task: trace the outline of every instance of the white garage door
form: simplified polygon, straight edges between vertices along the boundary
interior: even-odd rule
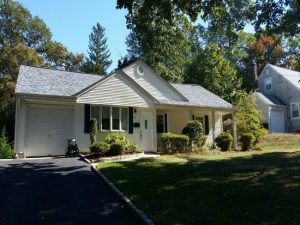
[[[276,111],[272,110],[270,114],[271,118],[270,117],[271,127],[271,132],[274,133],[284,133],[285,131],[285,123],[284,112],[282,111]]]
[[[26,125],[27,129],[26,148],[26,157],[36,156],[65,155],[65,150],[67,146],[67,142],[68,138],[72,135],[72,128],[73,108],[70,106],[62,106],[36,105],[30,104],[32,105],[28,105],[27,112],[27,116]]]

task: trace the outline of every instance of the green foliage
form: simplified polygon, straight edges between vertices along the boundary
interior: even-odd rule
[[[256,107],[255,98],[251,96],[245,96],[243,99],[242,97],[236,107],[236,118],[237,132],[239,136],[243,135],[245,133],[251,133],[253,134],[255,138],[254,142],[255,144],[259,142],[260,140],[267,132],[265,129],[261,128],[261,121],[262,117],[261,112],[256,109]]]
[[[167,20],[162,17],[163,8],[156,8],[149,13],[142,12],[143,3],[138,1],[133,9],[131,15],[127,17],[128,26],[131,30],[126,42],[128,47],[128,52],[129,54],[127,58],[141,58],[157,72],[161,76],[167,81],[176,82],[182,82],[185,70],[186,60],[188,58],[191,47],[191,43],[189,39],[189,33],[191,29],[191,24],[184,14],[179,13],[175,13],[171,20]]]
[[[244,133],[240,136],[239,140],[241,144],[242,150],[248,150],[253,147],[253,144],[255,140],[255,136],[251,133]]]
[[[14,158],[14,153],[11,146],[8,142],[8,137],[7,139],[5,128],[3,128],[1,133],[0,140],[0,159],[5,159]]]
[[[118,155],[122,155],[125,151],[125,147],[124,143],[120,142],[117,141],[117,142],[112,143],[110,146],[110,148],[108,152],[107,153],[108,155],[113,156]]]
[[[221,133],[216,137],[215,142],[216,140],[216,145],[223,151],[227,151],[231,149],[233,143],[233,139],[232,135],[226,132],[223,132]]]
[[[202,147],[206,144],[207,138],[207,136],[206,135],[202,135],[198,138],[197,142],[197,146]]]
[[[185,135],[176,134],[170,133],[163,133],[160,138],[161,143],[163,148],[162,149],[164,153],[173,153],[179,151],[179,152],[183,152],[187,150],[187,148],[189,141],[189,137]]]
[[[134,143],[130,142],[129,144],[125,146],[125,153],[128,154],[137,153],[141,153],[142,151],[142,150],[139,146]]]
[[[93,118],[90,121],[90,137],[91,145],[92,145],[96,142],[97,132],[97,119]]]
[[[205,49],[197,54],[196,55],[187,69],[185,80],[186,83],[198,84],[224,99],[234,104],[235,102],[236,96],[241,87],[241,80],[237,77],[235,69],[231,66],[231,62],[225,58],[226,53],[224,48],[219,47],[215,44],[210,44],[205,47]]]
[[[106,136],[105,140],[104,141],[109,144],[110,144],[117,142],[121,142],[125,144],[123,145],[127,144],[127,141],[124,133],[120,132],[115,132],[113,133],[112,133]]]
[[[189,137],[189,144],[191,148],[193,144],[197,146],[199,145],[197,144],[202,144],[203,140],[199,140],[202,138],[203,134],[203,128],[202,124],[199,121],[195,120],[191,120],[193,121],[188,121],[186,126],[183,128],[182,133],[183,134]]]
[[[105,36],[105,28],[103,27],[98,23],[96,25],[92,27],[92,31],[89,37],[89,45],[88,56],[87,61],[83,69],[84,69],[85,72],[102,75],[106,74],[107,68],[111,65],[112,61],[108,58],[110,58],[110,52],[107,45],[107,39]]]
[[[110,148],[110,145],[104,142],[97,142],[95,143],[89,147],[91,153],[94,153],[98,155],[98,156],[102,156],[106,154]]]

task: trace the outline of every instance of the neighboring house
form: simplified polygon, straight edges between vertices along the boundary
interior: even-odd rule
[[[140,60],[107,76],[101,76],[24,66],[20,68],[16,89],[16,118],[15,153],[23,153],[26,157],[56,155],[63,155],[67,146],[68,137],[75,137],[81,150],[88,148],[90,144],[89,133],[90,118],[98,118],[98,140],[102,139],[111,132],[124,132],[128,138],[141,146],[146,151],[157,151],[157,146],[159,135],[164,132],[180,133],[189,120],[196,119],[202,122],[206,134],[212,143],[214,139],[222,130],[222,115],[233,113],[234,108],[232,105],[200,86],[194,85],[170,84],[157,75],[150,67]]]
[[[300,72],[298,72],[268,64],[267,64],[261,73],[258,80],[258,86],[259,92],[255,92],[254,94],[257,98],[257,103],[258,109],[262,111],[263,117],[263,122],[268,129],[272,132],[278,133],[289,132],[300,132],[300,113],[299,109],[300,95]]]

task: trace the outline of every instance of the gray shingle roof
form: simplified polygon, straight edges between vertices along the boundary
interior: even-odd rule
[[[192,84],[172,84],[175,88],[189,100],[188,102],[183,101],[181,102],[176,101],[170,102],[168,103],[170,104],[189,105],[205,107],[220,108],[226,108],[230,109],[234,106],[229,103],[218,96],[209,91],[201,86]]]
[[[78,92],[96,82],[105,77],[103,76],[93,75],[81,73],[77,73],[59,70],[55,70],[42,68],[38,68],[26,66],[21,66],[20,69],[15,92],[19,93],[54,96],[63,96],[67,97],[75,95]]]
[[[38,95],[57,96],[67,97],[76,96],[77,93],[103,79],[104,76],[93,75],[81,73],[77,73],[58,70],[31,67],[27,66],[21,66],[20,69],[15,92],[17,93]],[[233,106],[229,103],[199,85],[177,84],[172,84],[174,88],[178,90],[182,95],[186,97],[189,101],[176,101],[170,100],[164,101],[160,100],[160,103],[172,105],[193,106],[217,108],[224,108],[231,109]]]
[[[255,92],[258,96],[268,104],[274,106],[285,106],[286,108],[286,105],[275,96],[273,95],[269,95],[259,92]]]
[[[300,89],[300,72],[295,71],[285,68],[279,67],[274,65],[268,64],[269,66],[280,74],[291,83],[296,86],[296,87]]]

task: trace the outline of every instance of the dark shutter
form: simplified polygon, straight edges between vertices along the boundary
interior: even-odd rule
[[[192,115],[192,120],[195,120],[195,115]]]
[[[164,122],[165,124],[164,125],[165,131],[167,134],[168,130],[168,122],[167,121],[168,117],[166,112],[164,115]]]
[[[128,132],[129,134],[133,134],[133,107],[129,107],[129,127]]]
[[[84,133],[90,133],[90,104],[85,104],[84,107]]]
[[[205,115],[205,123],[204,121],[205,125],[205,135],[208,135],[209,133],[209,119],[208,115]]]

